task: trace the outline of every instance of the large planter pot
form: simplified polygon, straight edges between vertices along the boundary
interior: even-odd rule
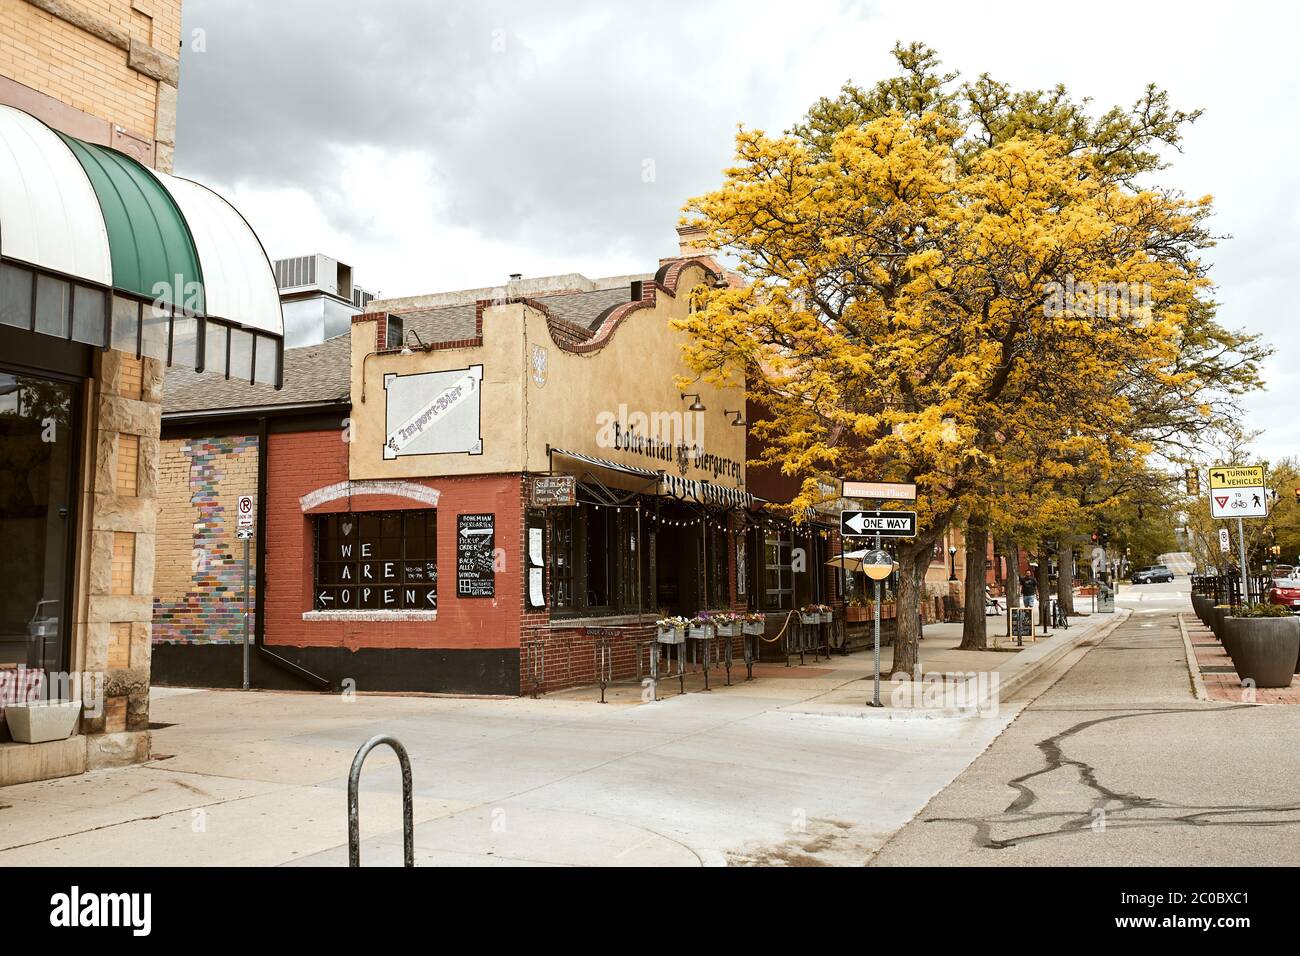
[[[744,634],[754,636],[762,636],[765,632],[765,622],[761,621],[759,622],[747,622],[743,624],[743,630]]]
[[[26,743],[37,743],[67,739],[73,731],[81,711],[81,701],[52,700],[9,704],[4,707],[5,718],[14,741]]]
[[[720,624],[715,625],[717,637],[730,637],[739,636],[741,632],[741,623],[727,624]]]
[[[852,623],[860,623],[865,622],[871,619],[871,609],[866,607],[856,606],[851,606],[846,609],[846,621]]]
[[[1230,608],[1216,606],[1210,608],[1209,613],[1210,620],[1208,622],[1215,637],[1221,642],[1225,642],[1223,622]]]
[[[712,640],[714,636],[714,625],[693,626],[689,628],[687,635],[690,639],[697,640]]]
[[[1193,594],[1192,599],[1193,609],[1196,617],[1204,623],[1206,622],[1206,614],[1209,603],[1209,599],[1201,595]]]
[[[810,613],[800,612],[801,623],[808,625],[818,624],[821,623],[821,613]]]
[[[1300,622],[1293,618],[1249,618],[1227,617],[1225,621],[1225,630],[1236,670],[1242,680],[1253,680],[1255,686],[1261,688],[1289,687],[1296,668],[1297,656],[1300,652]]]

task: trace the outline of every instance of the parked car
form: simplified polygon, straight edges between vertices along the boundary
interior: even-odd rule
[[[1295,614],[1300,614],[1300,577],[1295,577],[1289,576],[1275,576],[1272,582],[1269,593],[1269,604],[1286,606]]]
[[[1131,574],[1131,584],[1138,584],[1168,582],[1173,582],[1175,578],[1174,574],[1170,568],[1164,565],[1156,565],[1138,568]]]

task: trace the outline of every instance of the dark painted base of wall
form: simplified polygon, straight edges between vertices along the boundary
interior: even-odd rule
[[[365,648],[352,651],[342,648],[273,646],[273,652],[328,680],[337,691],[350,679],[352,689],[361,692],[411,692],[516,696],[519,692],[519,649],[463,649]],[[159,643],[152,646],[151,680],[154,685],[229,688],[242,687],[243,649],[241,644],[183,644]],[[258,689],[295,690],[318,689],[253,649],[250,660],[251,686]]]

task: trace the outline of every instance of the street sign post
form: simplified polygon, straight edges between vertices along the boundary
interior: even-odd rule
[[[917,513],[910,511],[868,511],[846,510],[841,512],[841,535],[845,537],[865,537],[869,536],[909,538],[916,536]]]
[[[242,689],[246,691],[250,688],[250,544],[255,530],[255,499],[249,495],[240,495],[237,500],[237,538],[243,540],[244,580],[243,607],[243,672]]]
[[[1268,513],[1264,466],[1258,466],[1217,465],[1209,468],[1211,511],[1213,519],[1236,519],[1238,527],[1239,570],[1243,598],[1247,604],[1251,601],[1249,568],[1245,540],[1243,519],[1250,517],[1267,517]]]
[[[1219,528],[1219,535],[1220,550],[1224,553],[1230,553],[1231,547],[1230,538],[1230,534],[1227,528]]]

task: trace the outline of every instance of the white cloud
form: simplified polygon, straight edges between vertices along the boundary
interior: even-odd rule
[[[967,78],[986,72],[1019,86],[1063,84],[1103,107],[1131,103],[1148,81],[1168,89],[1176,107],[1206,109],[1162,180],[1216,199],[1215,230],[1232,236],[1211,253],[1224,322],[1268,333],[1279,353],[1266,369],[1270,390],[1249,400],[1252,425],[1269,429],[1260,451],[1274,457],[1300,450],[1300,416],[1293,415],[1300,337],[1290,286],[1300,255],[1300,131],[1295,108],[1300,89],[1292,48],[1298,17],[1292,5],[1095,2],[1084,8],[1033,3],[903,2],[627,3],[574,0],[562,6],[519,2],[369,4],[359,17],[355,4],[186,0],[186,26],[207,29],[208,53],[183,55],[177,168],[223,189],[249,217],[275,256],[321,251],[354,264],[360,283],[396,295],[493,284],[513,270],[533,274],[579,271],[592,275],[645,271],[674,249],[673,227],[683,200],[716,184],[730,160],[736,123],[776,130],[788,128],[819,95],[833,95],[848,78],[865,85],[891,72],[894,41],[924,40]],[[642,181],[646,159],[654,161],[655,182]]]

